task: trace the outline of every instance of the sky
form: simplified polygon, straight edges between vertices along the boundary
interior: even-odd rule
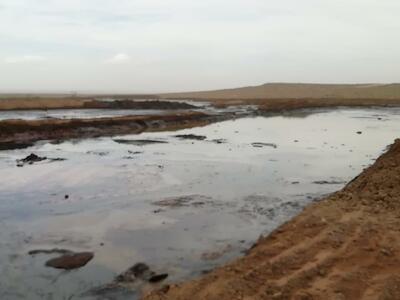
[[[245,86],[273,82],[342,83],[381,83],[400,82],[400,0],[204,0],[200,1],[176,0],[0,0],[0,91],[96,92],[131,93],[146,93],[203,90]]]

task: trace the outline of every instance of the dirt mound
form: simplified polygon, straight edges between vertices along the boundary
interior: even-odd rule
[[[369,168],[351,182],[342,190],[319,202],[309,206],[298,216],[280,227],[267,237],[259,240],[246,256],[213,271],[200,279],[178,285],[173,285],[143,297],[147,300],[164,299],[185,299],[196,300],[213,299],[217,300],[248,299],[400,299],[400,234],[400,184],[400,139]]]
[[[87,138],[103,136],[109,136],[140,133],[146,131],[153,131],[174,130],[201,126],[218,121],[222,117],[215,117],[199,112],[176,112],[171,114],[161,115],[130,116],[84,119],[67,119],[31,120],[8,120],[0,121],[0,149],[6,149],[21,148],[25,145],[30,145],[39,140],[50,140],[61,141],[66,139],[79,138]]]
[[[157,100],[136,101],[128,99],[124,100],[106,101],[95,100],[89,101],[84,103],[83,108],[109,109],[137,109],[144,110],[148,109],[167,110],[192,109],[199,108],[184,102],[161,101]]]

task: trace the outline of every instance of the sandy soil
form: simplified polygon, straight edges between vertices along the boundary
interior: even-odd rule
[[[400,99],[400,84],[311,84],[279,83],[268,83],[263,85],[229,89],[197,92],[177,93],[161,94],[160,97],[171,98],[188,98],[214,100],[221,100],[266,99],[355,99]]]
[[[400,139],[390,147],[388,152],[379,158],[372,166],[365,170],[342,190],[321,201],[309,206],[298,216],[282,226],[266,237],[259,240],[246,256],[217,269],[197,280],[177,285],[171,285],[145,296],[144,300],[169,299],[203,300],[208,299],[222,300],[241,299],[371,299],[387,300],[400,299],[400,216]]]

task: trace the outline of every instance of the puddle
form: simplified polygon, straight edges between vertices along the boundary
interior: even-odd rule
[[[93,295],[87,292],[112,282],[116,276],[139,262],[146,263],[159,274],[169,273],[166,283],[195,277],[237,256],[250,247],[260,234],[266,234],[296,214],[307,204],[341,188],[364,168],[373,162],[398,135],[400,108],[382,109],[344,109],[284,116],[244,118],[176,132],[146,133],[138,135],[72,141],[56,144],[42,142],[23,150],[0,151],[0,266],[0,299],[126,299],[137,299],[140,288],[149,288],[150,284],[115,290],[110,294]],[[44,267],[48,255],[29,256],[29,250],[57,248],[78,252],[93,251],[96,255],[84,268],[67,272]],[[15,161],[32,153],[44,157],[62,157],[66,160],[49,162],[44,160],[18,168]],[[166,141],[166,143],[118,143],[113,140],[138,141]]]

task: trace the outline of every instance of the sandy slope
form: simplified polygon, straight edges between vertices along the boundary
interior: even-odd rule
[[[212,300],[251,299],[379,299],[400,299],[400,140],[397,140],[387,153],[380,157],[375,164],[366,170],[342,190],[319,202],[309,206],[297,217],[282,226],[266,238],[261,238],[248,255],[214,271],[200,279],[178,285],[166,286],[160,291],[147,295],[144,299],[148,300],[163,299]]]
[[[222,99],[226,100],[257,99],[304,99],[304,98],[319,99],[400,99],[400,84],[368,84],[346,85],[324,84],[269,83],[258,86],[254,86],[239,88],[210,91],[162,94],[160,96],[168,98],[189,98],[215,100]]]

